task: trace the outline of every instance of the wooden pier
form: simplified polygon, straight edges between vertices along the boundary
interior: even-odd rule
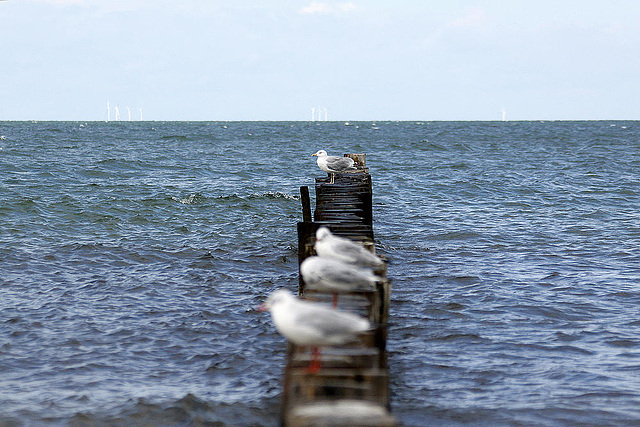
[[[395,426],[396,422],[389,410],[389,383],[386,348],[387,324],[390,294],[390,284],[384,267],[375,273],[383,278],[378,283],[375,291],[340,294],[338,301],[338,309],[351,311],[368,318],[376,327],[354,344],[337,347],[322,347],[322,367],[318,373],[309,373],[308,368],[311,355],[307,349],[288,344],[286,365],[283,382],[282,405],[282,424],[290,427],[309,426]],[[298,251],[299,263],[309,256],[314,255],[315,231],[322,226],[328,227],[334,234],[360,242],[375,253],[375,243],[372,224],[372,182],[366,166],[366,156],[362,154],[346,154],[357,162],[358,171],[335,175],[335,183],[331,183],[329,178],[316,178],[316,205],[312,221],[310,199],[308,187],[301,187],[303,221],[298,223]],[[299,294],[306,299],[330,303],[334,295],[305,289],[304,280],[299,276]]]

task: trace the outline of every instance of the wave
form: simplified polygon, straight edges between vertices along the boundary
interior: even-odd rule
[[[271,200],[299,200],[300,196],[282,192],[266,191],[268,192],[254,193],[244,196],[236,193],[228,195],[219,195],[213,199],[225,201],[246,200],[262,200],[266,199]],[[185,197],[179,197],[173,196],[169,199],[187,205],[193,205],[202,204],[211,198],[205,196],[200,193],[192,193]]]
[[[204,203],[207,199],[208,198],[204,196],[199,193],[193,193],[183,198],[175,197],[171,197],[171,199],[180,203],[187,205],[193,205],[200,204]]]
[[[293,195],[281,192],[276,192],[268,191],[270,192],[254,193],[248,196],[249,199],[278,199],[295,200],[299,200],[301,196]]]
[[[185,141],[189,140],[189,137],[184,135],[166,135],[161,138],[162,140],[181,141]]]
[[[236,193],[229,195],[221,195],[217,197],[217,199],[224,200],[244,200],[267,199],[276,199],[295,200],[299,200],[300,196],[290,194],[281,192],[267,191],[269,192],[253,193],[246,196],[242,196]]]
[[[200,397],[188,392],[184,397],[166,398],[141,397],[135,398],[130,398],[125,402],[109,402],[100,409],[83,410],[72,415],[64,414],[48,414],[47,423],[56,422],[73,425],[231,425],[235,425],[241,418],[243,424],[250,425],[276,425],[278,417],[277,406],[277,397],[263,397],[261,401],[255,402],[249,402],[221,403]],[[0,415],[0,425],[22,425],[22,421],[42,421],[39,415],[28,411],[22,413],[19,418],[8,415]],[[62,400],[69,404],[76,402],[85,406],[90,403],[90,397],[84,393],[70,394]]]

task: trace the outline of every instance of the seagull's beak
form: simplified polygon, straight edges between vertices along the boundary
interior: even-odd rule
[[[263,312],[268,310],[268,308],[263,304],[261,304],[257,309],[258,312]]]
[[[313,153],[315,154],[312,154],[312,156],[316,156],[317,158],[317,153]]]

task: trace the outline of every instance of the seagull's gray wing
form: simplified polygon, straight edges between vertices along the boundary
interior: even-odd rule
[[[347,157],[331,156],[327,156],[327,167],[332,170],[337,171],[342,171],[351,169],[355,169],[353,166],[354,163],[353,159]]]
[[[322,305],[308,305],[297,317],[297,322],[302,326],[316,330],[324,337],[337,336],[342,336],[364,331],[370,328],[369,322],[362,317],[352,313],[341,311]]]
[[[323,279],[328,282],[332,283],[345,288],[347,290],[365,289],[370,290],[373,288],[370,276],[356,268],[348,265],[341,266],[335,266],[323,272]]]
[[[355,242],[347,240],[339,239],[335,239],[335,243],[334,248],[336,251],[354,258],[368,257],[375,257],[375,255],[369,251],[363,246]]]

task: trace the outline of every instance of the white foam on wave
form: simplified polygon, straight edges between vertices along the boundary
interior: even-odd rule
[[[172,197],[172,200],[176,201],[183,204],[190,205],[202,203],[202,202],[207,198],[198,193],[194,193],[184,198]]]
[[[255,193],[252,194],[248,197],[255,198],[264,198],[262,197],[269,198],[279,199],[294,200],[299,200],[300,197],[295,195],[279,192],[267,191],[269,192]]]

